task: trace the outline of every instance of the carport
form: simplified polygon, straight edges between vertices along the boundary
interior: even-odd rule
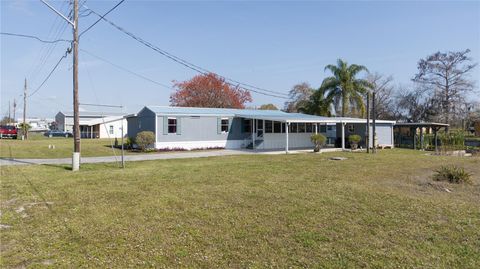
[[[402,145],[403,139],[402,133],[402,129],[407,129],[411,132],[412,145],[413,149],[417,150],[417,141],[416,143],[417,137],[418,129],[420,129],[420,149],[424,151],[424,141],[425,131],[431,129],[434,135],[434,144],[435,152],[439,151],[438,150],[438,132],[441,128],[445,128],[449,126],[449,124],[439,123],[430,123],[427,122],[423,123],[397,123],[394,127],[397,134],[397,140],[396,144],[400,147]]]

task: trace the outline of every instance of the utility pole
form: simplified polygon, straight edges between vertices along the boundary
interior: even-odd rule
[[[74,121],[74,128],[73,132],[74,136],[74,150],[72,158],[72,171],[78,171],[80,166],[80,139],[79,116],[79,111],[78,88],[78,0],[73,0],[73,63],[73,99]]]
[[[372,142],[373,148],[373,153],[376,153],[377,149],[376,151],[376,111],[375,100],[376,96],[374,91],[372,95],[372,112],[373,126],[372,130],[373,134],[372,136],[373,138],[373,144]]]
[[[367,92],[366,103],[367,101],[367,116],[366,133],[366,149],[367,153],[370,153],[370,94],[371,93]]]
[[[79,43],[78,36],[78,0],[73,0],[73,21],[58,11],[45,0],[39,0],[42,2],[49,8],[66,21],[73,27],[73,39],[72,43],[73,55],[73,100],[74,122],[73,132],[74,136],[74,151],[72,157],[72,171],[78,171],[80,167],[80,139],[79,116],[79,109],[78,86],[78,47]]]
[[[22,127],[23,131],[23,135],[24,139],[27,139],[28,137],[28,132],[26,124],[26,120],[27,102],[27,80],[25,77],[24,86],[24,100],[23,117],[23,125]]]
[[[14,97],[13,106],[13,119],[15,125],[16,122],[16,104],[17,106],[16,101],[16,100]]]
[[[11,103],[9,99],[9,103],[8,107],[9,105],[8,114],[8,122],[10,125],[11,121]]]

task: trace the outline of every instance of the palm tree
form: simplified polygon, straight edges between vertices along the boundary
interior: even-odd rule
[[[360,72],[364,71],[368,72],[368,70],[365,66],[353,64],[351,65],[339,58],[337,61],[337,65],[327,65],[324,70],[330,70],[333,75],[324,79],[320,88],[328,92],[326,99],[332,99],[336,98],[341,99],[341,116],[344,117],[351,106],[352,106],[354,111],[358,109],[363,116],[365,112],[365,106],[363,97],[373,86],[371,83],[364,79],[357,79],[356,77]]]
[[[300,107],[298,107],[298,111],[303,113],[321,116],[331,116],[331,107],[333,102],[334,96],[327,96],[327,90],[321,87],[318,90],[314,91],[307,102],[302,103]]]

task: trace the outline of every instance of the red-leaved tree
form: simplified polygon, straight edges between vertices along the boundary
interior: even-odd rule
[[[191,107],[203,107],[226,108],[244,108],[246,102],[251,102],[252,98],[250,92],[239,87],[231,86],[230,84],[226,83],[224,79],[212,73],[193,76],[193,78],[187,81],[179,82],[175,82],[174,87],[177,91],[170,96],[170,102],[172,106]]]

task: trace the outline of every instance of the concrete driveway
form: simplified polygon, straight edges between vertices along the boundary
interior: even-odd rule
[[[125,155],[125,162],[152,160],[171,159],[194,158],[222,156],[246,154],[253,153],[248,151],[234,150],[213,150],[211,151],[204,151],[182,152],[161,153],[157,153],[133,155]],[[0,158],[0,166],[10,165],[47,164],[71,164],[71,158],[45,159],[20,159]],[[121,156],[106,156],[102,157],[81,157],[81,163],[104,163],[121,161]]]

